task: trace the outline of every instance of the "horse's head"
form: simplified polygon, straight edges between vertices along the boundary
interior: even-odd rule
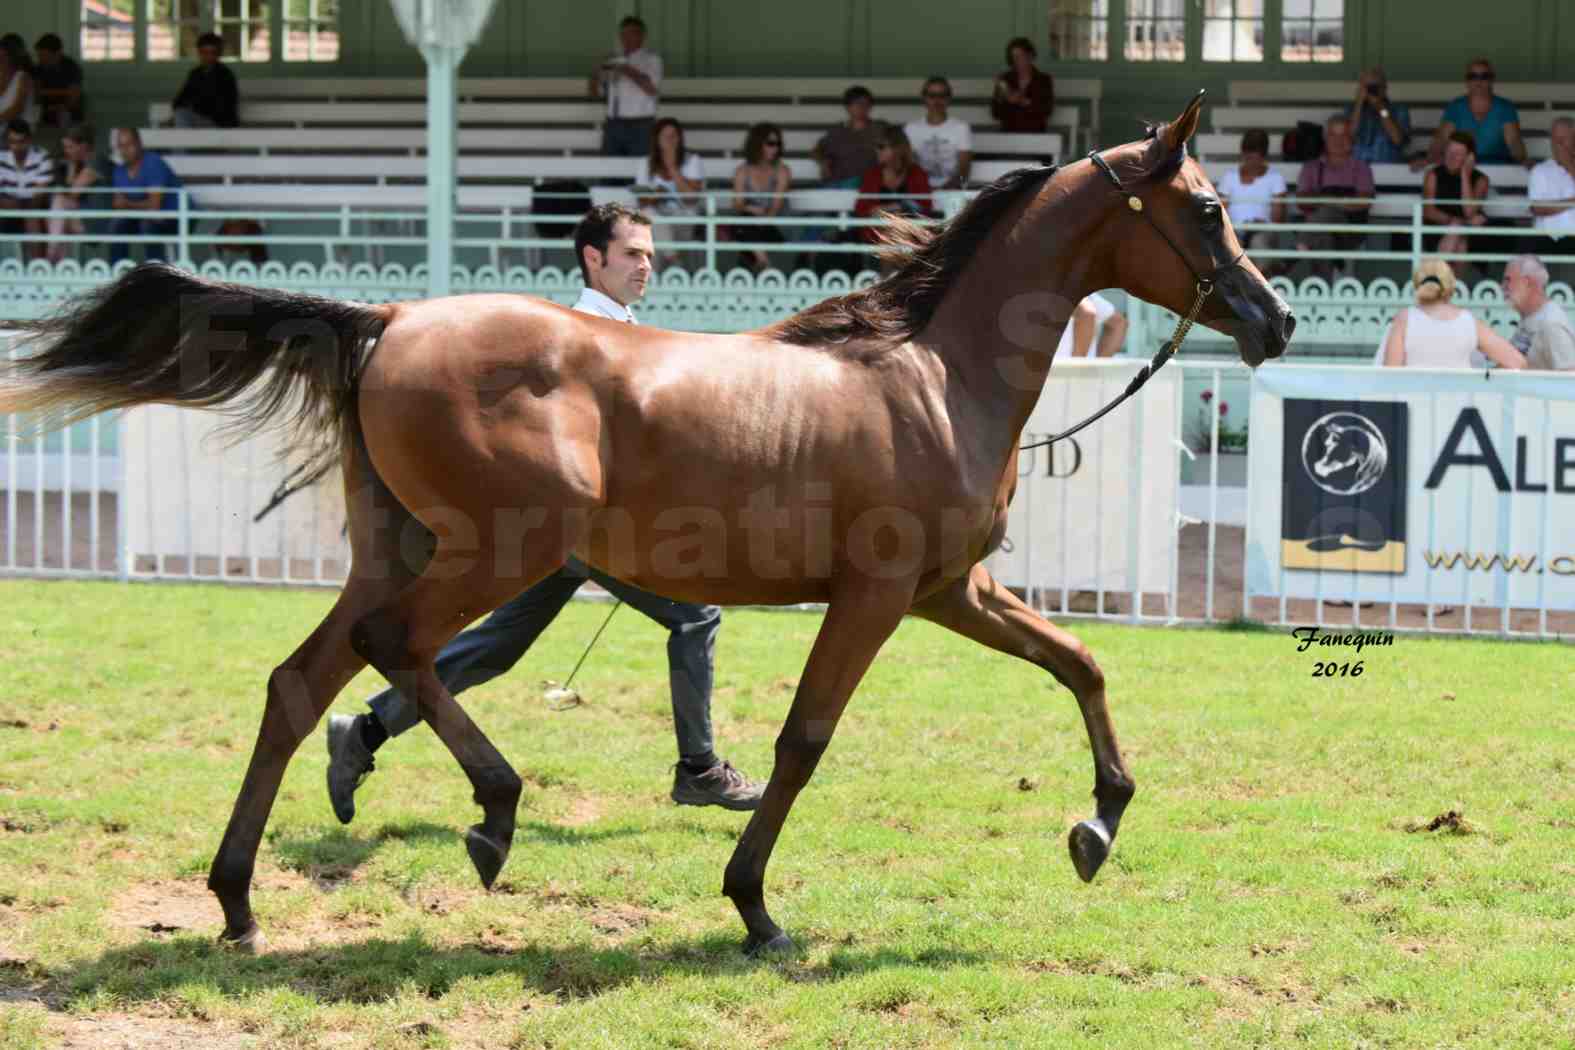
[[[1360,467],[1369,456],[1370,450],[1364,433],[1356,428],[1330,423],[1325,426],[1323,437],[1324,449],[1323,454],[1313,465],[1314,472],[1321,478],[1349,467]]]
[[[1102,155],[1127,197],[1116,204],[1113,285],[1184,316],[1190,311],[1201,281],[1213,282],[1213,292],[1204,299],[1198,320],[1234,338],[1242,358],[1251,367],[1283,354],[1296,324],[1290,309],[1245,254],[1215,190],[1201,166],[1186,154],[1186,145],[1198,127],[1203,92],[1199,93],[1176,120],[1150,129],[1146,138]],[[1090,176],[1109,192],[1114,190],[1108,175],[1096,170]]]

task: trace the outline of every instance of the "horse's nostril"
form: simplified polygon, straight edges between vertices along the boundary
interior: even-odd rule
[[[1282,339],[1285,343],[1289,343],[1293,335],[1296,325],[1296,321],[1293,313],[1287,310],[1282,319],[1282,328],[1281,335]]]

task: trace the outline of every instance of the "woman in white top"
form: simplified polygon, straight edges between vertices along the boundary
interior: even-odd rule
[[[1217,183],[1216,188],[1233,224],[1284,222],[1283,196],[1288,192],[1287,183],[1281,174],[1268,166],[1269,139],[1265,130],[1253,129],[1242,135],[1239,165],[1226,171]],[[1255,231],[1243,240],[1248,251],[1272,250],[1276,245],[1276,236],[1268,231]],[[1284,267],[1278,259],[1261,268],[1267,274],[1283,271]]]
[[[1393,321],[1384,348],[1383,363],[1389,367],[1470,368],[1472,351],[1478,350],[1490,360],[1506,369],[1524,369],[1524,357],[1506,340],[1469,312],[1450,302],[1455,290],[1455,278],[1451,267],[1439,258],[1430,257],[1423,260],[1412,277],[1417,304],[1400,311]]]
[[[664,216],[698,216],[702,209],[702,202],[696,195],[704,190],[704,173],[702,157],[686,149],[681,123],[668,116],[657,121],[653,129],[651,152],[642,165],[637,178],[637,190],[655,191],[640,194],[641,206]],[[696,227],[692,225],[663,223],[656,226],[656,240],[685,241],[695,239]],[[677,253],[669,253],[662,258],[666,265],[677,261]]]

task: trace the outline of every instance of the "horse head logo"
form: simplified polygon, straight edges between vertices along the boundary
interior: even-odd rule
[[[1388,446],[1379,428],[1364,416],[1350,412],[1335,412],[1322,416],[1306,432],[1302,445],[1302,462],[1309,478],[1323,491],[1338,496],[1358,495],[1378,484],[1388,465]]]

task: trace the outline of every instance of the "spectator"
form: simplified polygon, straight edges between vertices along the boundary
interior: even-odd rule
[[[39,217],[27,216],[0,220],[0,232],[42,234],[45,225],[41,213],[48,205],[47,189],[53,181],[53,165],[47,154],[33,143],[31,126],[28,121],[17,118],[6,123],[5,148],[0,154],[0,210],[14,210],[40,213]],[[25,259],[42,258],[45,252],[43,243],[24,242],[22,249]]]
[[[1575,371],[1575,331],[1563,307],[1547,297],[1548,270],[1536,255],[1523,255],[1509,261],[1504,272],[1503,287],[1505,298],[1520,313],[1521,321],[1511,344],[1525,356],[1527,368],[1542,370]]]
[[[1072,318],[1063,331],[1053,360],[1059,360],[1070,357],[1101,358],[1113,356],[1121,350],[1127,330],[1127,321],[1111,302],[1096,292],[1085,297],[1074,309]]]
[[[81,123],[84,119],[82,86],[83,78],[80,64],[64,54],[61,38],[52,32],[39,37],[35,45],[37,62],[35,79],[41,126],[58,129],[66,129]]]
[[[1006,48],[1007,70],[996,77],[992,103],[992,115],[999,121],[1002,132],[1045,133],[1054,105],[1054,85],[1052,76],[1035,67],[1036,50],[1028,38],[1019,37],[1010,41]]]
[[[32,62],[20,37],[15,34],[8,34],[0,40],[0,123],[20,119],[27,120],[33,117],[35,86]]]
[[[871,118],[874,101],[871,91],[860,85],[853,85],[844,92],[843,102],[848,118],[845,123],[829,130],[818,140],[810,155],[819,163],[821,181],[824,186],[838,188],[855,188],[859,186],[866,171],[875,165],[878,141],[883,125]]]
[[[761,217],[779,216],[784,213],[791,184],[791,171],[783,159],[783,134],[779,127],[770,123],[757,123],[748,133],[744,146],[745,161],[735,168],[733,183],[734,194],[733,209],[737,214]],[[781,227],[761,225],[738,225],[722,227],[721,234],[727,240],[782,243],[783,238]],[[758,273],[769,267],[770,261],[764,250],[751,250],[751,270]]]
[[[1518,111],[1513,103],[1494,94],[1495,72],[1487,59],[1476,59],[1469,64],[1466,76],[1466,94],[1456,98],[1445,108],[1429,149],[1428,162],[1434,164],[1440,162],[1452,134],[1457,131],[1468,131],[1474,136],[1478,162],[1486,164],[1511,163],[1525,164],[1527,156],[1521,133]]]
[[[1552,122],[1550,130],[1551,157],[1536,165],[1530,173],[1528,194],[1538,234],[1529,240],[1529,246],[1535,246],[1554,254],[1567,253],[1575,245],[1575,241],[1560,243],[1560,238],[1575,232],[1575,119],[1563,115]]]
[[[1444,153],[1443,162],[1428,171],[1423,182],[1423,216],[1428,224],[1457,229],[1486,226],[1488,221],[1479,202],[1486,198],[1490,184],[1487,176],[1475,168],[1474,140],[1470,133],[1457,131],[1452,134]],[[1429,234],[1424,237],[1424,251],[1456,256],[1468,252],[1468,239],[1463,233],[1451,232],[1446,234]],[[1458,263],[1450,265],[1458,270]]]
[[[1357,84],[1354,101],[1345,111],[1352,121],[1354,142],[1353,153],[1357,158],[1369,164],[1404,163],[1412,129],[1408,106],[1388,100],[1388,78],[1383,68],[1375,66],[1362,73]]]
[[[1456,286],[1455,276],[1448,264],[1436,258],[1424,258],[1413,276],[1416,305],[1401,310],[1394,319],[1384,346],[1383,363],[1389,367],[1467,368],[1472,366],[1472,351],[1479,350],[1489,359],[1507,369],[1524,369],[1525,358],[1510,343],[1464,309],[1450,302]]]
[[[1254,129],[1246,132],[1241,139],[1239,166],[1227,170],[1217,183],[1216,188],[1232,223],[1238,226],[1245,223],[1280,223],[1285,221],[1283,197],[1289,189],[1282,175],[1268,165],[1269,137],[1263,129]],[[1251,251],[1274,250],[1278,239],[1272,231],[1253,231],[1243,239],[1244,247]]]
[[[1360,224],[1366,221],[1375,187],[1371,169],[1368,164],[1354,157],[1350,119],[1343,116],[1335,116],[1326,121],[1324,138],[1325,151],[1322,157],[1303,164],[1298,181],[1298,206],[1307,222],[1323,224]],[[1356,249],[1364,238],[1361,234],[1302,233],[1298,238],[1298,251],[1326,251],[1333,248],[1346,252]],[[1327,278],[1335,267],[1343,269],[1343,264],[1337,262],[1332,268],[1326,259],[1312,264],[1315,271]],[[1346,203],[1309,201],[1305,198],[1347,198],[1354,198]]]
[[[654,119],[658,107],[660,87],[663,76],[663,61],[659,54],[645,47],[647,32],[645,23],[637,16],[624,17],[619,26],[619,50],[608,56],[591,74],[588,83],[592,98],[605,98],[607,102],[606,116],[603,128],[602,151],[604,155],[639,157],[651,154]]]
[[[197,38],[199,65],[192,69],[172,105],[175,126],[183,128],[238,127],[238,116],[239,94],[236,80],[230,69],[220,61],[224,42],[217,33],[207,32]]]
[[[93,129],[85,125],[76,125],[69,129],[62,138],[63,165],[62,176],[63,187],[53,195],[51,213],[48,219],[49,242],[47,252],[50,262],[59,262],[74,252],[77,242],[65,242],[59,239],[65,234],[81,235],[101,229],[104,223],[96,221],[85,222],[71,213],[84,209],[92,210],[109,208],[111,200],[107,194],[83,192],[91,189],[111,186],[113,179],[113,165],[95,153]]]
[[[879,211],[911,216],[931,214],[931,184],[923,168],[916,163],[911,145],[903,128],[888,125],[882,132],[877,151],[877,164],[865,172],[860,185],[860,195],[855,208],[855,216],[869,219]],[[872,242],[876,240],[876,226],[861,229],[863,239]]]
[[[168,191],[181,188],[180,179],[157,153],[144,151],[138,129],[122,127],[115,132],[116,146],[122,161],[114,167],[112,181],[117,192],[113,195],[112,207],[127,214],[111,222],[110,236],[140,235],[169,236],[175,232],[176,223],[168,218],[154,219],[152,215],[167,213],[178,208],[177,194]],[[128,257],[129,245],[125,242],[113,242],[110,255],[112,265]],[[146,259],[151,260],[164,258],[165,246],[150,241],[146,246]]]
[[[926,108],[925,118],[905,124],[905,133],[913,148],[919,164],[925,171],[932,185],[944,189],[963,188],[967,183],[973,158],[971,129],[965,121],[948,117],[948,106],[952,96],[952,88],[946,77],[933,75],[924,83],[921,94]]]
[[[686,149],[682,125],[676,118],[668,117],[655,122],[650,150],[640,169],[635,183],[642,207],[666,216],[689,217],[699,216],[701,203],[696,195],[704,191],[704,170],[701,156]],[[688,223],[665,223],[658,227],[659,235],[666,241],[685,241],[694,239],[695,227]],[[677,261],[676,253],[668,253],[664,263],[669,265]]]

